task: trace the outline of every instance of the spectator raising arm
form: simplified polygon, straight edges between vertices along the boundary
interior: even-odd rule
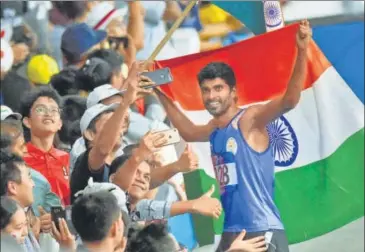
[[[158,148],[162,146],[167,142],[167,138],[164,134],[160,133],[161,134],[156,134],[149,132],[144,136],[140,142],[139,147],[134,151],[132,155],[125,163],[120,169],[118,169],[113,180],[113,183],[119,186],[122,190],[127,191],[132,183],[135,175],[135,173],[138,167],[142,162],[147,160],[151,158],[154,152],[158,150]]]
[[[139,1],[130,1],[128,2],[129,8],[129,20],[127,29],[128,33],[132,38],[136,49],[137,51],[143,48],[144,46],[144,20],[143,7]]]
[[[120,137],[120,129],[128,112],[129,106],[133,104],[135,97],[136,99],[137,91],[136,84],[132,84],[137,80],[137,70],[135,65],[130,71],[128,79],[126,80],[128,83],[128,88],[123,101],[118,107],[110,118],[105,124],[100,133],[95,136],[95,143],[90,152],[88,157],[89,169],[96,171],[100,170],[100,167],[104,164],[106,159],[112,151],[115,145]]]
[[[165,11],[163,15],[163,20],[165,20],[167,22],[172,22],[176,20],[181,14],[182,12],[180,7],[176,1],[166,1],[166,6]]]

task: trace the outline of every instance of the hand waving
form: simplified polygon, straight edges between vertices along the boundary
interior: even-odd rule
[[[194,200],[193,205],[193,209],[194,213],[197,213],[206,216],[212,217],[218,219],[222,212],[222,207],[220,202],[218,199],[212,198],[213,192],[214,194],[215,187],[216,186],[212,185],[211,189],[206,193],[198,199]]]
[[[304,20],[300,22],[300,24],[299,29],[296,36],[297,45],[299,49],[301,49],[306,50],[311,39],[312,35],[312,30],[308,21],[306,20]]]

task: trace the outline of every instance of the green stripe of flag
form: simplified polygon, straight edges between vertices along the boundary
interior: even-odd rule
[[[327,158],[305,166],[276,173],[276,178],[275,199],[280,211],[288,237],[290,243],[298,243],[324,234],[340,227],[352,221],[364,216],[364,130],[363,128],[344,142],[332,155]]]

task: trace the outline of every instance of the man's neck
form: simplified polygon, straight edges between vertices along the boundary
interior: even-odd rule
[[[34,135],[31,135],[31,143],[39,149],[45,152],[46,152],[50,151],[53,146],[54,139],[55,135],[54,134],[47,137],[43,137],[41,138]]]
[[[104,240],[100,242],[83,242],[83,245],[89,250],[87,251],[94,252],[114,252],[115,248],[115,246],[113,245],[111,240],[107,238],[107,239]]]
[[[240,109],[240,108],[237,107],[235,105],[234,107],[230,107],[223,115],[216,117],[215,118],[216,122],[217,121],[219,129],[220,128],[224,128],[226,127],[228,123],[230,123],[232,119],[236,116]]]

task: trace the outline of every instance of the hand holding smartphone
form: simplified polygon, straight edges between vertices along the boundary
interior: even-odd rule
[[[72,206],[68,206],[65,208],[64,208],[61,206],[52,206],[51,209],[51,217],[53,222],[54,222],[57,229],[58,230],[60,230],[59,223],[59,219],[63,218],[66,222],[70,231],[72,234],[76,234],[76,231],[72,223],[71,216],[71,212]]]
[[[172,129],[165,130],[156,132],[153,133],[156,134],[164,134],[166,137],[167,141],[162,147],[171,145],[179,143],[181,140],[181,138],[177,129],[176,128],[172,128]]]
[[[150,72],[142,72],[140,73],[142,81],[142,86],[140,82],[140,87],[144,89],[149,89],[157,87],[163,85],[171,83],[173,79],[171,72],[169,68],[165,68]],[[120,91],[123,93],[128,89],[124,89]],[[143,82],[148,83],[145,85],[143,85]]]
[[[63,208],[62,206],[54,206],[52,207],[51,208],[51,213],[52,221],[55,223],[57,230],[60,230],[59,223],[59,219],[64,218],[62,219],[66,219],[66,212]]]
[[[142,87],[146,89],[149,88],[153,88],[162,85],[168,84],[172,82],[173,80],[173,78],[171,72],[169,68],[163,68],[158,70],[150,72],[142,72],[141,75],[146,77],[154,83],[149,85],[144,86]]]

